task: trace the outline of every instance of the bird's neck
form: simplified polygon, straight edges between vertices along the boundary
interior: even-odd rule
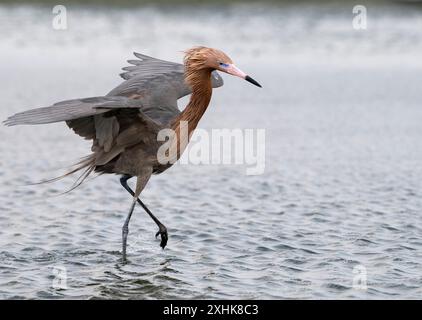
[[[176,134],[180,129],[181,125],[187,125],[189,136],[190,137],[206,110],[210,102],[212,94],[211,74],[211,70],[203,70],[195,72],[191,79],[192,94],[188,104],[181,114],[175,119],[172,125],[172,129],[176,131]]]
[[[172,141],[178,144],[177,151],[177,158],[179,158],[185,149],[189,141],[192,134],[206,110],[210,102],[212,94],[211,74],[212,70],[199,70],[201,71],[196,71],[189,74],[189,82],[192,88],[192,92],[189,103],[183,111],[172,123],[171,128],[174,130],[176,139]]]

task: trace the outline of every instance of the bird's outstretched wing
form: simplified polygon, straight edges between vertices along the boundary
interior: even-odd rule
[[[158,59],[135,52],[134,54],[138,59],[127,61],[132,65],[123,68],[124,72],[119,75],[126,80],[121,84],[108,93],[108,96],[124,96],[134,98],[142,98],[145,104],[152,106],[177,106],[177,100],[191,93],[191,88],[184,82],[184,66],[181,64]],[[223,85],[223,81],[220,75],[215,70],[212,75],[212,84],[214,88],[219,87]]]
[[[27,124],[43,124],[64,121],[79,135],[88,138],[95,134],[91,129],[96,125],[94,116],[118,109],[135,109],[139,116],[159,125],[166,125],[180,113],[177,107],[177,99],[191,93],[191,89],[184,82],[184,66],[181,64],[158,59],[141,54],[135,53],[138,60],[128,60],[133,65],[122,69],[126,70],[121,75],[126,81],[111,91],[107,96],[68,100],[56,103],[51,106],[34,109],[15,114],[7,119],[4,123],[9,126]],[[223,81],[220,75],[214,70],[212,77],[213,87],[223,86]]]
[[[107,97],[94,97],[62,101],[54,104],[52,106],[33,109],[18,113],[9,117],[4,123],[6,126],[23,125],[44,124],[56,122],[74,120],[74,119],[83,118],[107,112],[109,108],[142,108],[142,102],[138,100],[129,99],[125,97]]]
[[[168,118],[172,119],[171,113],[178,114],[178,108],[153,109],[144,106],[141,100],[130,99],[125,97],[93,97],[81,99],[75,99],[60,102],[48,107],[34,109],[15,114],[7,119],[4,123],[9,126],[28,124],[42,124],[63,121],[77,134],[85,138],[93,141],[92,149],[93,153],[77,164],[75,168],[64,175],[48,181],[54,181],[81,170],[85,170],[75,184],[75,187],[81,184],[92,171],[101,166],[100,172],[104,172],[114,165],[111,161],[133,145],[147,141],[149,146],[155,142],[157,133],[166,124],[159,121]]]
[[[134,55],[139,59],[131,60],[126,61],[133,66],[125,67],[121,69],[125,71],[119,75],[124,79],[128,80],[136,76],[141,75],[145,77],[163,74],[168,74],[174,72],[183,74],[184,68],[182,64],[177,63],[163,60],[155,58],[142,54],[134,52]]]
[[[180,113],[176,107],[153,107],[143,104],[141,100],[132,99],[124,97],[93,97],[89,98],[68,100],[57,103],[51,106],[29,110],[16,114],[10,117],[4,122],[6,126],[23,125],[44,124],[63,121],[77,134],[87,139],[96,139],[101,147],[103,145],[106,151],[111,146],[112,142],[116,135],[132,123],[142,122],[143,126],[152,134],[156,134],[161,129]]]
[[[184,65],[166,61],[135,53],[135,56],[140,60],[128,60],[133,66],[124,68],[125,72],[120,75],[127,80],[110,92],[107,96],[68,100],[56,103],[51,106],[34,109],[15,114],[6,120],[5,124],[10,126],[24,124],[42,124],[79,119],[106,112],[107,108],[139,108],[148,116],[158,122],[165,123],[177,114],[177,99],[191,93],[191,89],[184,82]],[[215,70],[212,77],[214,87],[222,86],[223,81]]]

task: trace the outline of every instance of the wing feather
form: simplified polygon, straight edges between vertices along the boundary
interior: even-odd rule
[[[111,107],[116,108],[130,108],[135,107],[139,108],[143,103],[139,100],[134,101],[125,97],[92,97],[90,98],[76,99],[64,101],[56,103],[51,106],[33,109],[18,113],[8,118],[4,123],[8,126],[21,125],[44,124],[56,122],[73,120],[107,112],[107,108]]]
[[[114,139],[117,135],[119,131],[119,124],[115,116],[107,117],[102,116],[104,115],[94,115],[94,123],[96,134],[96,139],[100,147],[103,147],[105,152],[107,152],[111,149]]]
[[[177,106],[177,100],[191,93],[191,88],[184,82],[184,65],[182,64],[163,60],[155,58],[142,54],[134,52],[134,54],[139,60],[132,59],[127,62],[132,65],[121,68],[125,71],[119,75],[126,81],[121,84],[108,93],[109,96],[125,96],[129,97],[135,95],[139,95],[143,97],[154,106]],[[220,75],[214,70],[212,78],[212,84],[215,89],[223,85],[223,81]]]

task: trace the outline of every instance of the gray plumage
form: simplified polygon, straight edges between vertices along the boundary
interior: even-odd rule
[[[87,167],[101,173],[118,173],[132,175],[137,175],[139,170],[135,163],[131,163],[130,156],[144,157],[147,159],[151,152],[155,152],[159,146],[156,140],[156,135],[160,129],[167,127],[180,113],[177,104],[177,100],[191,93],[191,88],[184,82],[184,66],[181,64],[158,59],[134,52],[137,60],[127,60],[132,66],[124,67],[121,76],[125,81],[104,96],[68,100],[56,103],[51,106],[34,109],[18,113],[10,117],[4,122],[7,126],[22,125],[44,124],[65,121],[74,132],[86,139],[93,140],[92,150],[93,154],[85,159],[81,167]],[[212,84],[214,88],[222,86],[224,81],[215,70],[212,75]],[[133,145],[145,144],[145,148],[134,155],[130,151],[125,155],[121,155]],[[168,167],[154,167],[153,172],[163,172]]]
[[[8,118],[4,123],[8,126],[32,124],[44,124],[83,118],[109,111],[108,109],[124,108],[134,108],[160,123],[166,123],[178,113],[177,100],[191,93],[191,90],[184,81],[184,66],[181,64],[158,59],[137,53],[133,53],[140,60],[128,60],[133,66],[122,68],[127,71],[120,75],[125,81],[109,92],[106,96],[67,100],[53,104],[52,106],[34,109],[18,113]],[[214,70],[212,78],[212,84],[214,88],[222,86],[223,81],[220,75]]]

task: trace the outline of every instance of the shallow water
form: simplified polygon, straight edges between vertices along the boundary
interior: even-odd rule
[[[422,128],[421,91],[422,12],[412,7],[369,7],[368,31],[356,31],[351,28],[351,6],[279,6],[230,5],[189,8],[154,7],[117,9],[68,7],[69,30],[61,31],[51,29],[51,7],[0,6],[1,119],[30,107],[44,106],[60,100],[104,94],[120,82],[117,74],[133,50],[179,62],[183,56],[179,51],[200,43],[221,48],[265,87],[261,90],[239,80],[225,77],[225,86],[214,92],[212,103],[201,123],[201,128],[260,128],[266,130],[265,174],[247,177],[244,166],[179,165],[152,179],[143,194],[144,200],[169,229],[169,246],[163,251],[154,237],[156,226],[138,207],[130,224],[128,264],[121,263],[121,227],[132,200],[121,187],[116,176],[100,176],[67,195],[57,196],[72,185],[73,179],[36,186],[26,185],[56,175],[62,168],[89,152],[89,143],[76,136],[63,124],[29,127],[0,128],[0,298],[119,298],[142,299],[173,298],[183,299],[220,298],[317,298],[420,299],[422,295],[422,220]],[[368,289],[353,285],[362,270]]]

